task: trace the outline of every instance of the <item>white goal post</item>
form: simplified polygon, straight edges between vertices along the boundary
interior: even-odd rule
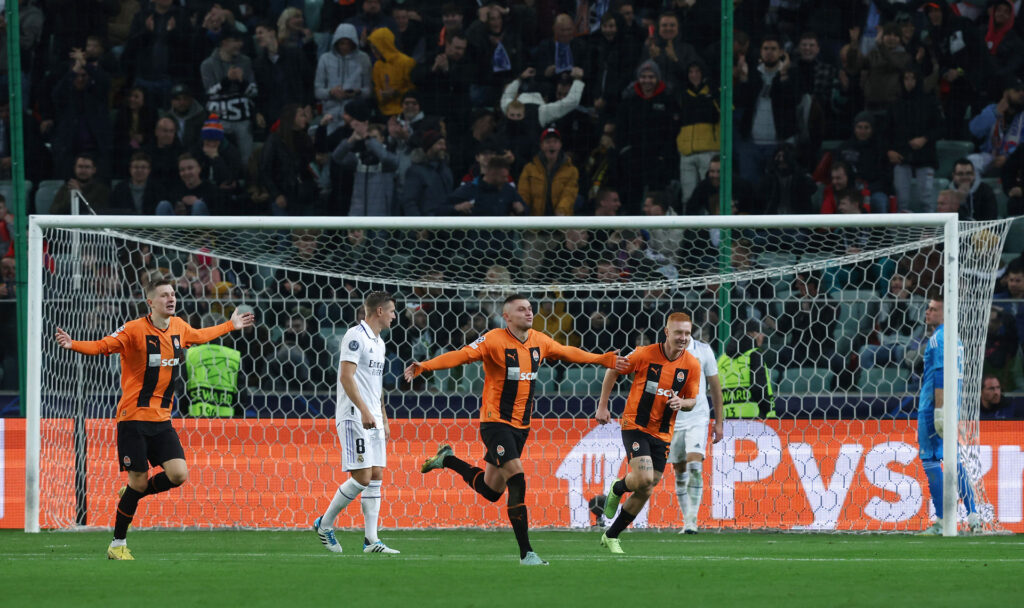
[[[64,472],[59,483],[49,484],[53,468],[73,466],[75,448],[62,443],[89,425],[48,429],[49,421],[73,418],[69,403],[85,398],[73,387],[97,380],[94,373],[77,368],[78,381],[53,379],[55,374],[71,374],[71,369],[60,369],[51,344],[54,319],[69,315],[75,299],[107,297],[79,290],[91,272],[117,264],[116,250],[131,248],[130,255],[159,249],[251,265],[253,276],[293,271],[307,273],[320,285],[333,287],[343,281],[404,289],[448,289],[452,294],[515,290],[530,293],[556,291],[569,302],[612,289],[626,301],[652,291],[671,302],[678,293],[718,292],[719,286],[761,280],[779,282],[802,271],[830,274],[835,267],[851,267],[933,248],[941,257],[918,256],[914,270],[931,276],[939,271],[928,263],[940,258],[945,318],[944,427],[961,431],[944,433],[944,454],[971,454],[970,445],[978,441],[977,406],[973,410],[974,420],[959,420],[957,345],[964,339],[967,392],[976,401],[981,368],[971,371],[972,362],[980,359],[987,313],[1008,221],[960,224],[955,214],[862,215],[459,218],[243,217],[33,216],[29,220],[29,297],[26,426],[26,532],[37,532],[42,527],[76,527],[69,514],[44,513],[52,504],[76,501],[65,486],[75,484]],[[627,267],[631,264],[629,239],[636,238],[643,258],[652,268],[665,261],[651,253],[652,234],[661,231],[710,235],[712,273],[688,273],[683,256],[650,274],[624,272],[613,286],[590,277],[552,285],[538,256],[531,267],[495,280],[471,273],[424,278],[405,269],[430,267],[431,260],[416,257],[433,249],[402,250],[409,241],[391,237],[422,231],[458,242],[474,239],[494,252],[489,261],[515,260],[516,264],[556,248],[552,240],[568,229],[613,235],[603,254]],[[97,339],[137,315],[125,315],[139,300],[130,301],[136,286],[108,296],[119,301],[81,325],[75,339]],[[471,412],[448,413],[453,395],[474,383],[454,377],[427,388],[407,387],[409,394],[434,396],[447,404],[430,415],[439,419],[471,418]],[[371,235],[362,257],[377,269],[338,267],[334,253],[355,230]],[[304,231],[318,235],[320,263],[278,255],[283,243]],[[818,247],[817,243],[856,230],[872,230],[872,245],[836,255],[832,245]],[[215,523],[172,518],[154,520],[155,527],[211,526],[260,526],[242,517],[226,515]],[[944,512],[957,513],[957,458],[944,459]],[[747,268],[730,266],[731,245],[742,241],[744,247],[760,248],[765,265]],[[730,311],[744,303],[731,299],[717,312],[707,303],[706,326],[730,320]],[[568,385],[568,377],[558,380],[561,394],[586,395],[598,390],[588,385]],[[789,296],[781,295],[763,314],[762,321],[774,324]],[[956,535],[957,517],[945,517],[943,534]],[[421,515],[395,516],[394,522],[422,522]],[[967,298],[976,318],[960,318]],[[283,384],[290,386],[292,372],[279,371]],[[405,265],[389,270],[388,261],[399,257]],[[88,418],[86,405],[78,404],[78,416]],[[94,440],[112,442],[112,430]],[[573,410],[570,417],[585,418],[588,412]],[[569,510],[575,510],[578,497],[569,496]],[[105,255],[113,256],[111,264],[94,260]],[[469,250],[464,259],[472,259],[481,249]],[[136,283],[135,275],[115,280]],[[333,391],[332,383],[316,391]],[[308,524],[296,517],[296,528]],[[103,391],[119,391],[108,383]],[[974,331],[964,333],[965,321]],[[961,265],[970,256],[970,269]],[[421,479],[409,475],[410,485]],[[553,464],[546,474],[556,476]],[[86,326],[96,333],[83,335]]]

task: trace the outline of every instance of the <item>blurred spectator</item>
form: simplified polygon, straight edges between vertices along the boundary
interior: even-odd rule
[[[938,76],[936,72],[937,68],[930,45],[926,39],[926,32],[921,32],[917,30],[914,19],[910,13],[900,11],[895,18],[895,22],[900,28],[900,40],[904,49],[911,58],[911,67],[915,68],[919,76],[918,86],[928,94],[936,95]]]
[[[664,228],[650,230],[649,248],[660,257],[675,265],[677,260],[677,255],[684,238],[684,231],[680,229]],[[675,214],[668,206],[667,196],[661,192],[650,192],[645,196],[642,210],[644,215],[661,217]]]
[[[969,126],[971,135],[980,140],[980,151],[968,157],[975,166],[976,179],[981,179],[990,167],[997,171],[1003,167],[1008,157],[1013,153],[1020,142],[1024,123],[1024,82],[1018,78],[1011,78],[1005,85],[999,103],[989,104],[970,121]]]
[[[150,157],[144,152],[138,151],[133,153],[129,163],[128,172],[129,178],[120,182],[114,187],[110,198],[111,210],[118,214],[130,214],[151,215],[155,214],[157,205],[163,193],[158,191],[156,183],[150,179],[152,163]]]
[[[625,21],[621,15],[608,11],[602,17],[599,31],[588,36],[588,53],[587,87],[595,109],[606,116],[614,116],[622,96],[622,92],[628,85],[632,77],[634,68],[639,62],[640,46],[629,39],[625,27]]]
[[[217,114],[221,119],[226,135],[233,138],[243,160],[247,161],[252,153],[253,143],[252,126],[251,122],[255,114],[254,101],[257,94],[257,86],[250,58],[242,54],[243,39],[242,34],[233,28],[226,28],[221,34],[220,45],[201,63],[202,82],[208,96],[207,109],[210,113]]]
[[[308,114],[304,109],[294,104],[283,107],[278,130],[271,134],[263,148],[261,160],[261,179],[270,196],[272,215],[288,215],[295,216],[312,215],[317,201],[317,186],[316,177],[310,167],[315,159],[315,151],[312,141],[307,132]]]
[[[942,137],[944,123],[940,104],[936,97],[924,93],[920,75],[915,68],[908,68],[902,72],[902,97],[887,108],[887,157],[893,168],[893,181],[900,212],[911,212],[912,206],[926,212],[932,210],[931,202],[934,197],[934,178],[938,163],[936,141]],[[917,185],[918,205],[912,205],[911,192],[912,179]]]
[[[447,163],[447,147],[446,140],[440,132],[431,130],[420,135],[420,146],[413,150],[411,159],[412,163],[406,174],[404,185],[400,193],[401,207],[406,216],[430,216],[441,215],[448,196],[454,189],[453,175]]]
[[[954,164],[950,187],[958,192],[962,196],[958,199],[959,211],[962,220],[990,220],[998,218],[998,207],[994,191],[991,186],[976,177],[976,168],[970,160],[963,158],[957,160]]]
[[[688,78],[687,72],[690,65],[701,60],[693,46],[682,35],[679,25],[679,19],[674,13],[666,12],[658,17],[656,29],[644,42],[641,60],[652,60],[661,71],[661,76],[670,88],[670,93],[676,100],[685,89]]]
[[[221,206],[221,197],[217,187],[203,179],[200,165],[197,159],[189,153],[183,153],[179,158],[177,163],[179,176],[179,182],[171,191],[171,195],[169,199],[162,200],[157,206],[156,215],[210,215],[218,211]]]
[[[154,130],[154,139],[143,150],[150,158],[152,162],[151,178],[155,183],[159,192],[166,192],[176,184],[177,179],[178,157],[186,151],[177,138],[174,119],[164,117],[159,119]]]
[[[722,213],[719,199],[720,177],[720,160],[716,154],[710,161],[707,173],[687,202],[685,208],[685,215],[717,215]],[[756,205],[753,186],[738,176],[734,171],[733,175],[731,208],[734,212],[738,209],[753,209]]]
[[[416,62],[412,58],[398,51],[394,45],[394,35],[390,29],[380,28],[369,34],[368,41],[374,60],[372,76],[378,109],[385,116],[393,116],[402,112],[402,95],[413,88],[411,74]]]
[[[27,106],[31,90],[29,75],[35,65],[36,57],[36,50],[43,36],[45,18],[42,10],[33,4],[32,0],[18,0],[19,32],[19,48],[22,73],[22,95],[24,100],[23,105]],[[7,35],[6,11],[0,11],[0,84],[6,92],[9,86],[8,74]],[[40,58],[41,62],[47,60],[46,53],[47,49],[43,49],[43,53]]]
[[[1024,262],[1019,258],[1011,262],[1007,267],[1004,276],[1006,286],[1005,290],[999,290],[993,297],[993,305],[1001,308],[1003,313],[1007,314],[1014,320],[1018,339],[1024,336]]]
[[[107,102],[110,88],[110,80],[103,71],[86,64],[84,52],[76,49],[72,54],[71,68],[59,81],[52,92],[52,96],[56,117],[55,131],[53,137],[56,169],[59,176],[66,176],[71,173],[73,160],[78,153],[87,152],[93,154],[99,170],[104,175],[109,168],[112,134]]]
[[[734,308],[732,318],[736,320],[752,320],[761,322],[769,328],[775,328],[775,321],[769,316],[769,303],[776,298],[775,284],[767,279],[759,278],[757,279],[742,279],[733,283],[730,293]],[[738,273],[755,271],[763,267],[757,261],[757,254],[753,249],[753,243],[747,238],[733,240],[730,255],[730,264],[733,271]]]
[[[117,14],[120,9],[118,0],[47,0],[45,5],[48,19],[47,29],[54,35],[54,56],[63,57],[73,48],[84,48],[87,36],[91,34],[105,36],[107,32],[107,19]]]
[[[470,102],[473,107],[493,106],[499,95],[500,88],[511,76],[522,72],[524,59],[520,34],[506,22],[511,12],[509,8],[500,6],[495,2],[491,2],[480,8],[479,12],[480,20],[469,26],[466,31],[471,57],[475,65],[475,77],[470,85]]]
[[[381,0],[362,0],[362,11],[346,21],[355,27],[360,47],[369,50],[368,40],[371,34],[380,29],[387,29],[393,33],[398,30],[394,20],[381,10]]]
[[[315,74],[315,98],[323,102],[323,113],[338,117],[342,117],[345,106],[354,99],[367,98],[371,95],[371,62],[369,56],[358,49],[359,39],[355,27],[349,24],[339,24],[332,35],[331,50],[320,57]],[[332,133],[345,123],[341,120],[333,120],[328,127],[328,132]]]
[[[571,283],[580,273],[581,268],[588,272],[605,253],[602,245],[592,246],[590,234],[586,230],[576,229],[567,229],[556,244],[546,251],[541,268],[545,271],[543,282],[549,284],[562,284]]]
[[[1018,146],[1014,153],[1010,155],[1002,170],[1001,175],[1002,188],[1008,197],[1007,208],[1008,217],[1024,214],[1024,146]]]
[[[119,177],[126,175],[130,157],[136,152],[141,150],[145,145],[152,138],[157,118],[156,113],[146,102],[145,91],[138,87],[133,87],[130,91],[123,105],[116,113],[113,126],[114,174]]]
[[[900,99],[902,89],[901,82],[904,71],[911,67],[911,58],[902,45],[899,26],[894,23],[887,23],[880,30],[879,35],[874,46],[860,65],[862,72],[862,84],[866,110],[875,113],[883,111],[892,103]],[[856,58],[853,63],[856,67]]]
[[[71,192],[76,191],[85,199],[86,203],[79,204],[78,215],[103,214],[108,212],[110,192],[109,187],[96,178],[98,170],[96,160],[92,154],[86,152],[76,155],[74,161],[73,176],[57,191],[49,211],[50,214],[72,214]]]
[[[406,315],[392,329],[392,339],[398,346],[398,358],[402,361],[418,361],[422,357],[431,357],[434,353],[444,349],[445,346],[434,333],[438,323],[431,323],[427,311],[422,309],[408,310]],[[410,386],[404,380],[400,380],[400,387],[407,389],[422,391],[426,389],[426,384],[432,374],[428,373],[416,377]]]
[[[563,13],[556,16],[552,29],[552,37],[545,39],[532,50],[531,64],[544,79],[552,81],[560,74],[572,71],[575,66],[589,72],[589,67],[586,63],[587,56],[586,41],[583,37],[577,38],[572,17],[567,14]]]
[[[676,172],[676,154],[674,138],[678,132],[679,106],[667,89],[659,68],[655,62],[647,60],[636,70],[637,80],[629,89],[620,107],[615,132],[619,154],[621,182],[620,190],[627,215],[639,215],[644,188],[662,189]]]
[[[474,114],[469,131],[460,135],[456,133],[451,135],[454,140],[451,151],[452,157],[451,164],[454,175],[463,175],[461,180],[463,184],[479,175],[486,158],[496,155],[503,156],[508,162],[511,167],[515,160],[511,152],[504,143],[497,140],[495,136],[496,119],[492,112],[485,110],[477,110]]]
[[[200,130],[208,115],[202,105],[196,101],[187,85],[177,84],[170,91],[170,105],[168,109],[160,112],[160,118],[170,118],[176,125],[176,132],[178,140],[185,147],[190,149],[198,143]]]
[[[122,54],[122,65],[130,82],[146,91],[153,107],[166,107],[168,95],[175,82],[187,82],[192,80],[194,67],[191,62],[192,55],[188,47],[189,33],[189,20],[182,7],[174,4],[174,0],[153,0],[136,13],[131,24],[129,37]]]
[[[239,181],[244,174],[244,167],[238,150],[224,136],[224,131],[217,115],[212,114],[201,128],[199,145],[191,152],[199,162],[203,179],[217,187],[221,193],[221,201],[224,205],[223,213],[235,215],[244,211],[236,205],[236,197],[240,195]]]
[[[425,29],[421,20],[415,20],[410,17],[414,12],[409,6],[400,4],[393,6],[391,14],[395,24],[394,32],[395,36],[395,45],[398,51],[410,57],[418,64],[426,59],[426,42]]]
[[[345,3],[339,1],[331,2],[324,2],[321,7],[320,18],[320,31],[325,32],[334,32],[339,25],[353,17],[360,10],[360,6],[356,0],[346,0]],[[358,34],[356,34],[356,41],[358,45]]]
[[[981,30],[989,54],[992,71],[991,78],[993,83],[1001,83],[1020,74],[1024,64],[1024,41],[1015,29],[1015,3],[1008,0],[993,0],[988,3],[988,13],[987,25],[982,25]],[[990,87],[990,91],[997,96],[1001,93],[997,87]]]
[[[928,34],[935,51],[940,73],[940,90],[944,92],[945,114],[947,121],[947,136],[953,139],[965,140],[969,138],[963,119],[968,107],[982,107],[988,76],[988,61],[986,47],[974,26],[967,19],[957,16],[946,2],[925,2],[924,10],[928,19]]]
[[[852,168],[844,161],[836,161],[831,163],[830,174],[830,180],[823,191],[820,212],[824,214],[833,214],[838,212],[838,195],[848,189],[856,189],[865,197],[870,197],[870,190],[857,180]],[[870,205],[864,210],[870,213]]]
[[[10,211],[5,197],[0,193],[0,257],[14,256],[14,216]]]
[[[254,37],[258,50],[253,65],[253,69],[257,86],[256,111],[256,119],[259,126],[267,128],[279,120],[283,106],[293,103],[303,106],[311,104],[313,100],[313,70],[309,61],[301,48],[279,43],[277,32],[268,22],[256,25]]]
[[[822,290],[830,294],[846,289],[873,289],[880,284],[884,286],[885,278],[893,273],[892,263],[888,258],[882,257],[860,261],[850,264],[830,266],[823,272]],[[854,256],[873,249],[879,244],[875,242],[876,231],[872,228],[858,227],[834,228],[831,235],[835,238],[835,255],[840,256]],[[837,214],[854,215],[867,213],[863,194],[855,189],[839,192]]]
[[[822,108],[827,108],[831,100],[833,89],[838,73],[837,67],[825,60],[821,53],[821,49],[818,34],[812,31],[806,31],[800,35],[798,43],[798,58],[795,67],[799,80],[801,93],[811,95]]]
[[[86,64],[103,71],[112,80],[120,75],[119,66],[117,58],[111,52],[106,49],[103,38],[94,34],[92,34],[87,37],[84,49]]]
[[[617,216],[621,207],[621,200],[617,191],[607,188],[603,188],[597,192],[594,201],[594,215],[598,217],[605,216]]]
[[[527,164],[518,181],[519,193],[527,207],[527,214],[536,216],[572,215],[578,191],[579,172],[562,150],[561,135],[555,128],[547,128],[541,136],[540,153]]]
[[[980,395],[980,417],[982,420],[1005,419],[1012,410],[1006,408],[1011,405],[1009,400],[1003,398],[1002,386],[998,377],[988,374],[984,374],[982,380],[982,385]]]
[[[301,391],[318,391],[329,392],[334,385],[327,380],[334,377],[334,365],[326,342],[319,333],[311,312],[306,306],[295,306],[290,311],[290,318],[280,337],[274,358],[269,367],[269,374],[274,380],[274,390],[290,392]]]
[[[779,349],[776,365],[781,368],[820,367],[829,369],[834,376],[830,387],[837,390],[848,390],[853,382],[845,370],[846,364],[844,357],[836,353],[835,326],[838,315],[838,307],[827,294],[819,291],[819,278],[812,273],[798,272],[793,281],[793,294],[790,300],[784,303],[783,314],[776,320],[776,328],[784,337],[786,344]]]
[[[574,68],[569,72],[572,83],[566,96],[548,103],[541,93],[533,92],[520,92],[524,83],[534,78],[536,73],[534,68],[527,68],[515,79],[506,86],[501,97],[501,106],[503,113],[514,99],[527,106],[527,121],[538,127],[545,127],[558,120],[567,114],[580,103],[584,89],[584,84],[582,80],[584,73],[581,68]]]
[[[629,280],[640,281],[651,281],[678,278],[678,271],[667,258],[652,250],[648,244],[649,233],[636,230],[620,230],[620,247],[616,258],[621,276]]]
[[[396,120],[406,129],[409,136],[415,131],[420,130],[419,125],[426,117],[422,109],[419,93],[415,90],[405,91],[401,98],[401,112],[396,116]]]
[[[346,120],[353,129],[352,135],[341,142],[333,152],[333,159],[342,166],[355,172],[354,185],[349,216],[389,216],[394,214],[395,173],[398,167],[398,156],[386,147],[385,140],[387,134],[383,125],[369,123],[350,115]],[[353,110],[351,103],[347,109]]]
[[[120,56],[123,46],[127,41],[130,35],[132,21],[135,15],[140,9],[140,4],[139,0],[119,0],[119,10],[117,14],[110,17],[107,24],[107,39],[111,45],[112,49]]]
[[[450,132],[461,132],[466,126],[470,112],[469,95],[469,88],[473,75],[472,67],[466,56],[467,40],[462,33],[450,33],[446,36],[443,48],[416,65],[413,69],[411,76],[424,112],[429,115],[444,117]]]
[[[51,177],[53,173],[53,164],[50,151],[43,143],[38,120],[31,112],[25,109],[22,115],[22,143],[24,151],[25,175],[26,179],[37,183]],[[0,96],[0,179],[6,180],[11,178],[11,169],[13,148],[10,115],[10,101],[8,97]]]
[[[317,230],[292,230],[287,241],[290,246],[285,256],[285,263],[275,272],[276,295],[287,298],[292,298],[316,300],[329,296],[332,290],[323,283],[318,281],[308,271],[323,264],[332,253],[324,245],[322,233]]]
[[[527,210],[521,197],[514,186],[509,183],[509,163],[505,158],[496,156],[490,159],[482,171],[482,175],[471,182],[458,187],[448,198],[445,210],[445,215],[500,216],[525,214]]]
[[[885,296],[870,304],[869,314],[873,317],[873,328],[878,342],[864,345],[859,352],[860,369],[901,365],[905,360],[907,351],[917,350],[923,341],[924,331],[922,306],[911,301],[911,297],[914,286],[912,278],[897,273],[891,276],[888,285],[888,291]]]
[[[310,65],[316,62],[318,55],[317,43],[311,30],[306,26],[302,9],[293,6],[283,9],[277,19],[275,36],[279,48],[297,52],[303,60],[303,64]],[[266,24],[273,29],[272,24]]]
[[[1016,327],[1013,319],[999,306],[992,306],[988,320],[983,363],[983,374],[987,376],[991,375],[997,377],[1001,386],[1005,386],[1008,391],[1014,391],[1019,385],[1017,379],[1021,376],[1019,352],[1020,344]]]
[[[863,180],[870,191],[870,204],[872,213],[885,213],[889,211],[889,193],[892,170],[874,126],[875,119],[871,113],[865,111],[858,114],[854,123],[854,136],[841,144],[835,152],[834,157],[849,164],[859,180]]]
[[[566,304],[560,293],[554,292],[547,292],[537,298],[538,311],[534,318],[533,328],[552,337],[558,343],[571,346],[579,346],[580,339],[574,330],[574,318],[566,312]]]
[[[832,139],[846,139],[850,134],[849,125],[853,124],[854,117],[864,109],[863,90],[861,86],[860,67],[855,48],[859,39],[859,28],[851,28],[851,42],[843,46],[839,51],[840,64],[830,103],[830,112],[832,119],[826,127],[825,137]]]
[[[681,94],[680,130],[676,138],[676,143],[680,158],[680,179],[682,198],[682,203],[687,202],[700,181],[707,172],[708,166],[720,147],[719,134],[720,116],[717,90],[713,90],[704,75],[703,65],[699,62],[693,62],[688,66],[687,79]]]
[[[590,205],[601,188],[613,186],[616,182],[618,162],[614,136],[615,122],[608,121],[603,124],[597,146],[589,152],[581,167],[581,189],[584,199],[585,205]]]
[[[17,294],[16,291],[16,264],[14,256],[6,256],[0,259],[0,299],[16,299]]]
[[[810,176],[797,161],[795,145],[783,142],[778,148],[773,158],[769,163],[761,180],[758,190],[758,207],[754,209],[745,209],[741,207],[735,210],[740,213],[753,213],[774,215],[805,214],[813,213],[811,200],[818,188]]]
[[[741,111],[737,125],[738,138],[736,151],[738,170],[741,177],[751,183],[759,181],[765,165],[774,154],[779,144],[796,136],[798,131],[796,109],[799,99],[798,75],[791,73],[791,64],[788,54],[783,52],[779,37],[767,34],[762,40],[760,49],[760,63],[753,71],[742,54],[738,57],[739,81],[736,85],[735,107]]]

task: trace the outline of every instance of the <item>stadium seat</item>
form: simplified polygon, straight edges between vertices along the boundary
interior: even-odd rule
[[[877,300],[877,296],[871,290],[841,290],[838,294],[839,313],[837,319],[834,336],[836,343],[837,352],[848,352],[854,339],[860,334],[866,335],[872,329],[872,320],[869,314],[868,305],[870,301]]]
[[[4,181],[0,181],[0,194],[6,199],[9,210],[12,205],[12,194],[13,184],[9,179]],[[33,186],[31,181],[26,180],[24,183],[25,187],[24,191],[26,195],[26,201],[31,194]]]
[[[939,140],[936,143],[939,166],[936,173],[937,177],[948,178],[951,176],[954,163],[958,159],[972,154],[975,150],[975,146],[973,142],[969,141],[945,140]]]
[[[565,377],[559,386],[560,392],[563,393],[587,395],[592,395],[596,396],[600,394],[600,388],[606,371],[604,367],[592,365],[585,366],[572,366],[567,369]]]
[[[473,363],[461,366],[463,374],[458,383],[458,392],[476,395],[481,395],[484,384],[484,372],[482,364]]]
[[[997,177],[991,177],[989,178],[983,178],[982,182],[990,186],[992,189],[995,195],[998,211],[998,217],[1003,218],[1007,217],[1007,197],[1003,191],[1002,186],[1001,179]]]
[[[775,392],[779,394],[819,394],[829,392],[828,386],[831,373],[827,368],[790,368],[785,370]]]
[[[876,394],[901,394],[907,392],[907,379],[903,369],[897,367],[875,367],[860,371],[857,385],[861,392]]]
[[[324,0],[305,0],[303,10],[304,25],[312,31],[316,31],[320,29],[320,18]]]
[[[555,375],[555,369],[548,365],[544,365],[539,371],[535,387],[535,395],[550,395],[558,392],[558,384]]]
[[[1018,254],[1024,251],[1024,218],[1019,218],[1011,224],[1005,243],[1004,252]]]
[[[822,153],[835,150],[845,141],[843,140],[825,140],[822,142],[821,149]]]
[[[64,180],[45,180],[40,183],[35,195],[35,214],[48,214],[54,199],[57,192],[64,184]]]

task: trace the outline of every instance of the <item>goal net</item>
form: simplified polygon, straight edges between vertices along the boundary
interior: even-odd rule
[[[388,290],[396,296],[399,319],[385,334],[388,350],[384,380],[391,435],[380,525],[395,528],[505,526],[503,511],[480,499],[454,474],[419,474],[419,463],[446,442],[470,462],[483,459],[477,420],[483,376],[479,363],[424,375],[408,386],[400,376],[406,364],[466,345],[501,323],[501,301],[513,291],[530,295],[536,314],[534,327],[562,342],[593,351],[630,350],[660,340],[667,313],[686,310],[694,319],[695,335],[721,355],[757,342],[770,376],[770,416],[725,419],[723,440],[707,448],[701,528],[915,531],[930,524],[928,486],[917,455],[916,410],[924,348],[931,330],[923,322],[929,292],[945,288],[947,320],[954,319],[965,351],[958,439],[947,440],[946,454],[958,450],[988,530],[1000,530],[990,439],[978,421],[982,354],[1006,222],[960,223],[938,215],[863,216],[571,218],[150,218],[34,216],[31,225],[29,458],[26,529],[111,526],[122,475],[118,468],[113,415],[119,395],[119,357],[88,357],[60,349],[51,336],[59,326],[79,340],[96,340],[147,312],[142,286],[158,276],[175,281],[179,315],[195,328],[221,323],[239,306],[256,311],[257,326],[216,339],[214,349],[189,349],[173,414],[190,469],[185,487],[141,501],[135,527],[308,527],[344,479],[333,418],[341,336],[359,320],[361,297],[370,289]],[[595,524],[587,503],[626,470],[618,424],[600,426],[592,419],[605,369],[549,362],[540,367],[535,381],[532,432],[524,455],[532,526],[578,529]],[[671,468],[635,525],[657,528],[681,527]],[[613,417],[621,414],[630,384],[622,378],[612,398]],[[361,511],[350,508],[339,516],[338,527],[361,527]]]

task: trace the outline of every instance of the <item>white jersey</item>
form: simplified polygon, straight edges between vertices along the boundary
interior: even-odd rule
[[[699,422],[706,424],[710,417],[710,407],[707,393],[708,387],[707,378],[718,375],[717,359],[709,344],[691,338],[687,351],[694,355],[700,363],[701,373],[696,406],[690,411],[680,411],[676,417],[674,430],[678,431],[691,424]]]
[[[349,398],[341,383],[340,367],[342,362],[351,362],[356,364],[354,379],[361,398],[374,416],[378,429],[384,425],[381,410],[383,377],[385,361],[385,343],[381,337],[374,335],[370,327],[363,321],[357,326],[350,328],[345,334],[341,344],[337,392],[336,419],[339,423],[345,420],[361,421],[361,417],[358,408]]]

